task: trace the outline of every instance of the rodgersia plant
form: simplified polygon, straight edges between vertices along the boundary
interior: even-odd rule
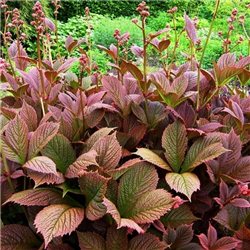
[[[202,69],[202,61],[209,38],[205,41],[199,40],[196,30],[197,20],[184,15],[184,26],[178,34],[175,25],[176,6],[167,12],[173,17],[174,38],[169,35],[170,27],[147,35],[145,28],[150,9],[145,2],[139,3],[137,10],[140,18],[132,20],[142,34],[143,46],[128,47],[129,33],[120,34],[119,27],[114,32],[115,43],[108,48],[98,46],[111,57],[113,72],[102,76],[91,56],[91,49],[94,45],[91,40],[91,14],[89,9],[84,9],[88,28],[85,39],[75,40],[70,36],[64,39],[68,57],[52,58],[51,48],[57,50],[57,26],[45,16],[40,3],[34,3],[32,24],[37,35],[37,58],[30,58],[22,45],[22,24],[18,10],[10,11],[4,1],[0,6],[4,10],[5,24],[2,34],[6,48],[0,62],[1,86],[11,93],[2,99],[1,114],[1,193],[2,215],[1,242],[2,249],[63,249],[130,250],[199,249],[212,250],[249,249],[250,239],[249,219],[250,215],[250,101],[248,85],[250,77],[249,70],[250,56],[237,58],[227,45],[223,54],[210,70]],[[175,61],[180,36],[186,36],[190,43],[186,62],[179,66]],[[148,73],[148,59],[147,50],[151,46],[158,52],[162,67],[156,72]],[[138,66],[130,59],[134,56],[142,58],[142,66]],[[71,70],[73,63],[78,63],[79,75],[74,74]],[[80,52],[79,58],[69,57],[73,49]],[[58,1],[53,1],[56,17],[60,6]],[[216,3],[215,20],[220,0]],[[234,9],[231,15],[236,18],[237,14]],[[243,17],[237,20],[244,24]],[[173,50],[168,49],[173,42]]]

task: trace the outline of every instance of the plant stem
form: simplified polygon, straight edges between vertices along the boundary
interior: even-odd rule
[[[204,49],[203,47],[202,53],[198,67],[197,84],[197,98],[196,109],[199,110],[200,104],[200,83],[201,71],[202,63],[204,58],[205,52],[206,49],[211,35],[214,22],[216,18],[217,13],[219,8],[220,2],[220,0],[216,0],[216,4],[213,16],[211,22],[209,30],[206,41],[205,42]]]
[[[5,170],[7,174],[7,180],[9,185],[12,192],[15,192],[15,189],[12,183],[11,179],[9,175],[10,175],[10,171],[8,166],[6,158],[4,154],[4,152],[2,152],[2,156],[3,164]]]
[[[142,26],[143,42],[143,68],[144,84],[144,92],[146,95],[147,89],[147,50],[146,52],[147,48],[146,33],[145,29],[146,23],[146,18],[144,17],[142,17]]]

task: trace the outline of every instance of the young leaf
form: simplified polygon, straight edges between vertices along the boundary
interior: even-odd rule
[[[157,189],[144,194],[139,198],[132,209],[125,214],[124,213],[124,217],[128,218],[134,221],[139,224],[146,223],[150,223],[158,219],[163,215],[171,208],[173,204],[173,200],[171,194],[166,191],[162,189]]]
[[[181,174],[175,173],[167,173],[165,177],[166,181],[171,188],[178,192],[185,194],[191,202],[191,197],[193,193],[199,189],[200,189],[200,183],[199,179],[195,174],[191,173],[185,173]]]
[[[158,177],[157,172],[153,166],[148,163],[141,163],[135,164],[135,166],[129,170],[121,177],[118,190],[118,210],[122,216],[128,213],[134,206],[136,202],[142,195],[151,191],[155,190],[158,181]]]
[[[184,159],[188,141],[187,136],[186,129],[184,125],[178,120],[172,124],[170,125],[164,130],[162,138],[162,146],[165,150],[166,151],[165,156],[167,160],[176,173],[177,172],[178,172]]]
[[[159,240],[159,238],[149,233],[144,233],[146,234],[142,234],[135,237],[130,240],[128,250],[162,250],[166,249],[166,244],[163,242]]]
[[[185,14],[184,16],[185,22],[185,29],[189,37],[193,44],[194,45],[195,45],[197,40],[196,29],[194,23],[189,17],[189,16]]]
[[[97,158],[97,162],[98,162],[100,166],[104,168],[104,170],[110,170],[115,168],[118,164],[122,155],[122,152],[121,147],[119,143],[116,138],[116,133],[111,134],[113,135],[108,135],[100,139],[93,145],[92,149],[96,151],[98,156]]]
[[[189,150],[185,158],[185,160],[181,168],[182,172],[191,171],[196,167],[202,163],[206,161],[211,160],[228,151],[228,150],[223,147],[219,136],[215,136],[211,135],[212,136],[207,136],[204,138],[200,138],[194,142],[190,149]]]
[[[79,156],[75,162],[69,166],[65,175],[68,178],[75,178],[79,177],[84,173],[86,172],[88,166],[95,165],[93,166],[98,166],[98,164],[96,161],[97,154],[95,150],[91,150]]]
[[[37,155],[39,151],[43,149],[47,144],[57,133],[59,129],[59,124],[58,124],[51,122],[46,122],[39,126],[35,132],[33,134],[30,141],[29,148],[29,159],[30,159]]]
[[[57,174],[56,170],[56,166],[54,162],[52,160],[45,156],[38,156],[33,158],[24,164],[23,167],[28,169],[31,170],[41,173],[48,174]]]
[[[61,171],[59,172],[65,173],[70,164],[74,163],[75,157],[75,152],[68,139],[62,135],[61,134],[57,134],[53,139],[48,142],[48,143],[43,150],[42,148],[42,153],[43,155],[48,157],[53,160],[56,164],[57,168]]]
[[[84,209],[72,207],[68,205],[64,204],[60,204],[56,205],[51,205],[43,209],[37,214],[35,219],[34,224],[38,231],[43,235],[45,243],[45,248],[47,247],[50,241],[54,238],[58,236],[62,236],[66,234],[70,234],[72,232],[77,228],[84,218]]]
[[[105,243],[105,241],[103,237],[96,233],[92,232],[77,232],[78,240],[80,249],[83,250],[106,250]]]
[[[2,250],[27,249],[37,249],[39,246],[39,242],[29,227],[21,225],[15,224],[11,224],[9,225],[5,225],[3,228],[2,226],[0,236],[1,248]]]
[[[54,189],[44,188],[40,188],[36,189],[30,189],[15,193],[4,203],[13,202],[20,205],[29,206],[47,206],[51,204],[61,203],[62,201],[62,195],[58,191]]]
[[[133,154],[135,154],[141,157],[146,161],[155,165],[159,167],[167,170],[172,171],[172,170],[166,162],[160,157],[155,153],[149,149],[145,148],[138,148],[136,152]]]
[[[18,115],[9,123],[5,133],[6,133],[6,139],[8,143],[14,151],[18,157],[19,159],[19,163],[23,164],[25,162],[28,148],[28,128],[25,122],[21,119],[19,115]]]
[[[108,179],[94,172],[86,172],[84,175],[79,178],[79,182],[80,188],[82,192],[85,196],[87,205],[86,210],[86,217],[90,220],[96,220],[101,218],[106,212],[106,207],[102,204],[104,196],[106,192],[107,188]]]
[[[165,226],[169,226],[175,228],[183,224],[190,224],[197,220],[198,218],[194,216],[189,207],[185,204],[184,204],[179,207],[175,209],[173,209],[161,218],[161,220]]]

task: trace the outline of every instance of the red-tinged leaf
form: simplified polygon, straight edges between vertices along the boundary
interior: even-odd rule
[[[189,207],[185,204],[184,204],[179,207],[170,211],[166,215],[161,218],[161,220],[165,226],[169,226],[175,228],[178,226],[185,224],[190,224],[197,220],[198,220],[198,218],[194,216]]]
[[[150,80],[157,88],[161,93],[166,95],[171,90],[169,81],[163,73],[159,72],[155,72],[155,73],[150,74],[149,78]]]
[[[35,109],[24,101],[23,100],[23,104],[21,110],[19,114],[22,119],[23,120],[24,120],[27,125],[29,129],[29,131],[32,131],[36,130],[38,123],[37,114]]]
[[[45,156],[38,156],[33,158],[24,164],[23,167],[28,169],[34,171],[41,173],[48,174],[57,174],[56,170],[56,166],[54,162],[49,158]]]
[[[83,174],[84,174],[87,169],[88,166],[95,165],[93,166],[98,166],[98,164],[96,161],[97,154],[95,150],[90,150],[89,152],[85,153],[78,157],[78,159],[71,165],[69,167],[67,171],[65,176],[68,178],[74,178],[79,177]]]
[[[68,36],[65,41],[65,46],[69,53],[71,53],[78,44],[78,41],[73,39],[71,36]]]
[[[223,125],[217,122],[210,122],[206,124],[204,124],[202,125],[197,128],[205,132],[206,133],[214,132],[215,131],[219,128],[223,127]]]
[[[250,71],[245,69],[239,74],[238,73],[238,77],[242,85],[248,84],[247,83],[250,79]]]
[[[165,169],[171,171],[173,171],[172,170],[166,162],[160,157],[157,154],[150,150],[146,148],[138,148],[136,152],[134,154],[138,155],[139,156],[144,160],[157,166],[163,169]]]
[[[127,62],[126,63],[126,67],[128,71],[132,74],[134,78],[138,80],[140,83],[143,79],[143,75],[141,71],[138,67],[131,63]]]
[[[175,173],[167,173],[165,177],[166,181],[170,187],[170,188],[176,190],[174,191],[179,192],[185,194],[191,202],[191,197],[193,193],[199,189],[200,189],[200,183],[199,179],[196,174],[190,173],[185,173],[181,174]]]
[[[71,58],[67,59],[58,69],[57,72],[60,73],[67,71],[77,59],[75,58]]]
[[[103,128],[102,128],[98,130],[90,136],[88,140],[87,141],[87,148],[88,150],[92,148],[93,146],[97,141],[98,140],[110,134],[115,128],[109,128],[105,127]]]
[[[55,82],[57,75],[58,77],[58,72],[54,71],[46,71],[45,74],[45,76],[47,79],[51,84]]]
[[[78,240],[80,249],[83,250],[106,250],[105,243],[105,241],[103,237],[96,233],[92,232],[77,232]]]
[[[55,25],[50,19],[46,18],[45,17],[45,21],[43,22],[45,22],[45,26],[49,28],[51,31],[55,32],[55,28],[56,30]]]
[[[58,236],[62,236],[66,234],[70,234],[71,232],[75,231],[84,218],[84,208],[78,208],[72,207],[68,205],[62,204],[58,204],[56,205],[51,205],[45,208],[38,213],[35,219],[34,224],[37,229],[43,236],[45,243],[45,248],[47,247],[49,242],[54,238]]]
[[[250,64],[250,56],[247,56],[243,58],[238,61],[235,65],[236,67],[240,68],[244,68]]]
[[[1,153],[8,159],[14,162],[19,163],[20,163],[20,159],[19,157],[9,144],[7,142],[6,138],[2,136],[0,141],[1,149]]]
[[[103,202],[102,202],[105,206],[107,210],[106,213],[110,214],[117,224],[118,228],[120,226],[121,222],[121,218],[120,214],[115,205],[115,204],[108,199],[104,197]]]
[[[57,134],[53,139],[49,141],[47,145],[42,149],[42,153],[43,155],[48,157],[53,160],[56,165],[56,166],[58,170],[59,168],[60,172],[65,173],[70,164],[72,164],[75,160],[75,152],[68,139],[62,135],[61,134]]]
[[[212,249],[217,250],[231,250],[235,249],[240,241],[232,237],[224,237],[220,239],[213,245]]]
[[[107,172],[110,176],[112,176],[113,179],[116,180],[118,179],[131,168],[132,168],[138,163],[143,162],[140,159],[136,158],[137,159],[132,159],[125,162],[121,167],[114,169],[111,170]]]
[[[172,124],[167,127],[164,131],[162,137],[162,146],[165,150],[165,156],[170,165],[176,173],[177,172],[178,172],[184,159],[186,150],[187,150],[187,144],[188,142],[186,130],[185,126],[178,120]]]
[[[236,207],[249,208],[250,208],[250,205],[249,201],[245,200],[247,199],[240,198],[236,198],[232,200],[231,199],[230,204],[231,204]]]
[[[221,141],[220,137],[215,135],[211,135],[203,138],[200,138],[193,143],[186,156],[182,168],[181,166],[182,172],[189,171],[191,171],[196,167],[202,163],[213,159],[224,153],[228,151],[228,150],[223,147]]]
[[[123,227],[128,227],[126,228],[133,230],[131,231],[136,230],[137,232],[137,233],[141,234],[145,232],[139,225],[132,220],[128,219],[122,218],[120,224],[121,225],[117,228],[119,229]]]
[[[229,104],[230,108],[233,112],[235,114],[234,116],[236,119],[240,121],[241,125],[245,124],[244,123],[244,115],[242,110],[240,106],[235,102],[231,100],[230,100]]]
[[[47,206],[53,204],[61,203],[62,201],[62,194],[55,189],[43,188],[40,188],[36,189],[30,189],[15,193],[4,203],[13,202],[20,205],[29,206]]]
[[[121,177],[118,190],[118,207],[119,211],[122,216],[128,213],[134,206],[137,201],[142,195],[154,190],[155,190],[158,182],[158,177],[156,169],[148,163],[143,162],[141,163],[137,163],[134,167],[130,169]]]
[[[194,45],[196,44],[197,40],[196,29],[194,23],[189,17],[189,16],[185,14],[184,16],[185,22],[185,29],[189,37],[193,44]]]
[[[215,228],[209,223],[208,231],[207,234],[208,242],[210,246],[213,246],[217,240],[217,232]]]
[[[2,73],[6,79],[7,81],[10,85],[15,92],[17,90],[19,86],[17,82],[14,77],[7,72],[3,71]]]
[[[2,226],[0,235],[1,249],[4,250],[23,250],[34,249],[38,249],[39,245],[39,242],[29,227],[21,225],[15,224],[11,224],[9,225],[5,225],[3,228]]]
[[[113,44],[111,44],[109,48],[112,53],[113,51],[113,53],[116,59],[117,57],[117,47]]]
[[[166,249],[166,244],[163,242],[157,237],[156,236],[149,233],[144,233],[146,234],[142,234],[135,237],[130,240],[128,250],[162,250]]]
[[[116,56],[114,52],[110,50],[103,46],[99,45],[97,45],[98,48],[106,52],[112,59],[116,60]]]
[[[57,98],[62,88],[63,84],[57,84],[51,88],[48,99],[49,103],[50,103],[54,102]]]
[[[188,86],[188,80],[185,75],[183,75],[179,77],[174,80],[171,86],[171,92],[172,92],[177,94],[179,98],[184,94]]]
[[[116,137],[116,133],[111,134],[113,135],[108,135],[100,139],[93,145],[92,149],[96,151],[98,156],[97,157],[97,161],[100,166],[106,171],[116,168],[119,162],[122,155],[122,152],[121,147]]]
[[[79,178],[79,182],[80,188],[86,199],[86,217],[90,220],[94,221],[100,219],[106,212],[106,207],[102,204],[104,197],[105,194],[107,190],[107,186],[109,179],[104,177],[100,175],[96,172],[87,172]]]
[[[127,250],[128,246],[127,231],[127,230],[123,228],[118,230],[116,228],[112,227],[111,227],[109,228],[108,229],[106,239],[106,249],[119,250]]]
[[[57,133],[59,129],[59,124],[58,124],[51,122],[46,122],[39,126],[35,132],[33,134],[30,140],[29,147],[29,159],[30,159],[37,155],[39,151],[41,151],[47,144]]]
[[[159,42],[158,47],[160,52],[162,52],[168,48],[170,44],[170,40],[163,40]]]
[[[9,145],[13,150],[18,157],[19,159],[19,163],[23,164],[25,162],[27,154],[28,146],[28,128],[26,124],[21,118],[18,114],[8,125],[8,126],[5,132],[6,134],[6,139]]]
[[[8,51],[9,55],[12,60],[16,55],[18,50],[17,45],[17,41],[15,41],[9,46]]]
[[[143,58],[143,54],[144,56],[143,52],[143,48],[140,47],[136,45],[133,45],[133,47],[132,45],[130,49],[131,51],[135,56]]]
[[[32,179],[35,183],[34,189],[35,188],[43,184],[60,184],[64,182],[65,182],[65,180],[62,174],[58,172],[55,174],[46,174],[30,170],[28,170],[27,173],[28,177]]]
[[[207,238],[205,234],[204,234],[197,235],[198,238],[203,249],[206,250],[210,250],[209,247],[209,243]]]
[[[236,180],[243,182],[249,182],[250,178],[250,156],[247,156],[240,158],[233,169],[229,174],[229,176]]]
[[[218,66],[221,70],[227,67],[231,67],[234,66],[235,62],[236,62],[236,58],[235,54],[229,53],[225,53],[227,54],[223,54],[219,59],[217,63]]]
[[[112,98],[112,99],[116,104],[119,108],[123,110],[125,108],[126,102],[125,97],[127,93],[125,88],[122,84],[117,78],[110,76],[105,76],[102,78],[102,82],[104,90],[107,92],[108,96]]]
[[[141,196],[134,205],[132,209],[124,214],[123,212],[123,217],[129,218],[130,219],[139,224],[147,223],[151,223],[156,220],[158,219],[166,213],[173,205],[173,200],[171,194],[166,191],[162,189],[158,189],[149,192],[142,195]]]

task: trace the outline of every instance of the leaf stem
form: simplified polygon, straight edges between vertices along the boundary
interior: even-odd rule
[[[202,64],[204,57],[205,53],[208,43],[209,42],[213,27],[214,22],[216,18],[217,13],[219,8],[220,2],[220,0],[216,0],[216,3],[214,13],[211,21],[209,30],[206,41],[205,42],[204,49],[203,47],[202,53],[198,67],[197,84],[197,98],[196,109],[199,110],[200,104],[200,84],[201,70]]]

